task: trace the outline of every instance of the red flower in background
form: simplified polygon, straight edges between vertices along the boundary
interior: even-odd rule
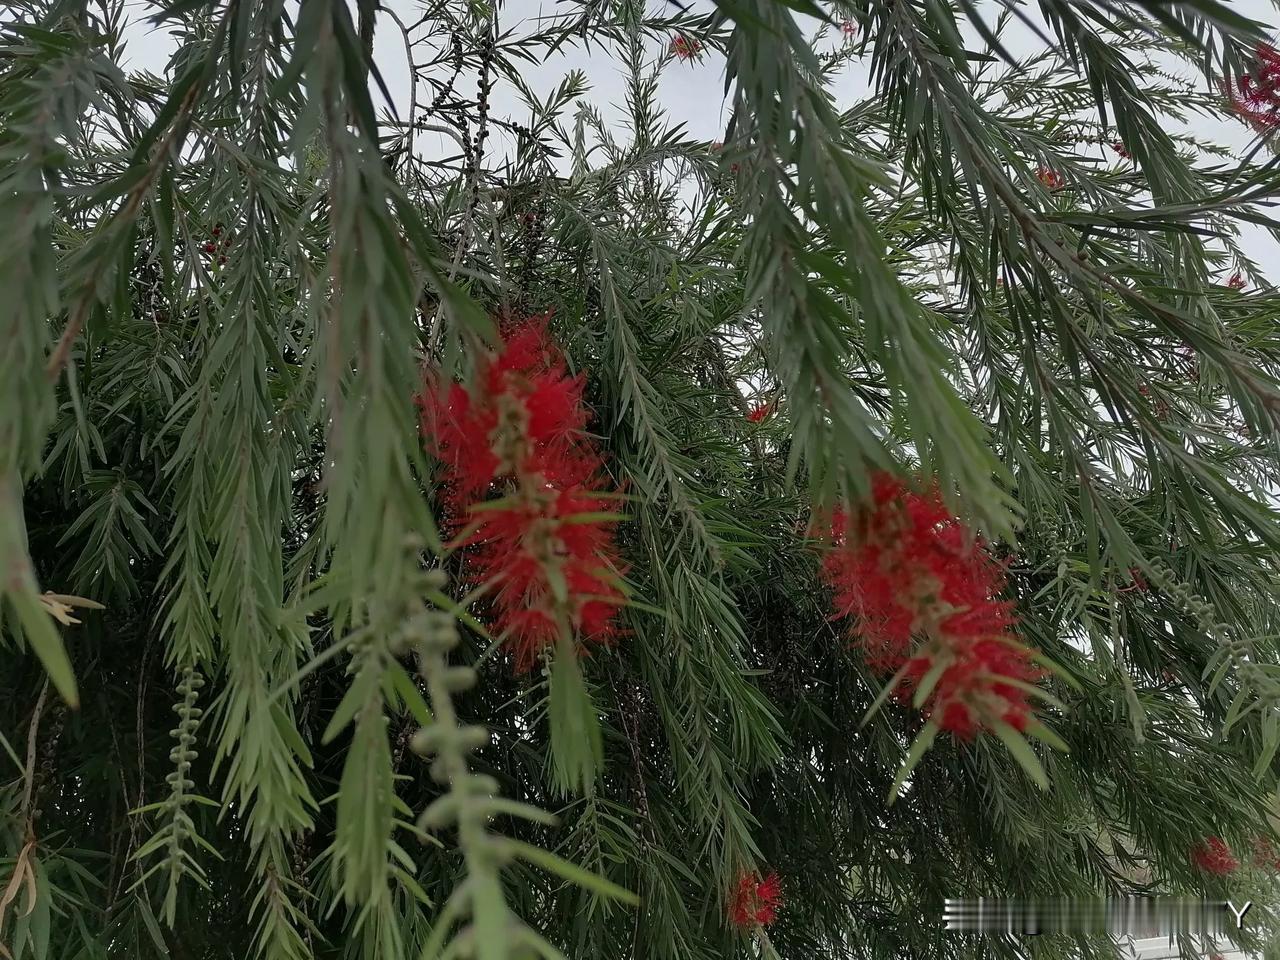
[[[1257,837],[1254,842],[1253,862],[1255,866],[1268,868],[1274,871],[1280,871],[1280,857],[1271,841],[1265,837]]]
[[[690,60],[694,58],[701,52],[702,44],[699,40],[687,37],[682,34],[677,34],[671,39],[669,47],[670,52],[681,60]]]
[[[1118,589],[1117,593],[1126,593],[1134,591],[1145,592],[1149,589],[1148,584],[1140,568],[1136,567],[1130,567],[1127,572],[1130,580],[1130,584]]]
[[[858,32],[858,26],[853,20],[845,20],[841,26],[842,32],[846,38],[852,38],[856,36]]]
[[[770,873],[763,879],[756,873],[742,873],[731,895],[729,906],[729,920],[740,929],[750,929],[772,923],[781,903],[780,879],[776,873]]]
[[[1049,168],[1041,166],[1037,172],[1037,179],[1046,187],[1050,189],[1056,189],[1062,187],[1065,181],[1062,174]]]
[[[572,629],[580,641],[606,642],[616,633],[612,618],[624,599],[618,585],[620,566],[611,521],[596,516],[609,512],[610,499],[600,491],[604,463],[585,431],[588,415],[582,396],[583,377],[571,378],[559,351],[547,336],[546,318],[536,318],[507,331],[499,350],[485,357],[478,366],[471,391],[454,382],[445,391],[430,383],[421,400],[423,430],[430,451],[443,465],[445,521],[466,553],[473,580],[490,586],[498,630],[513,645],[518,669],[528,669],[564,629]]]
[[[927,493],[911,491],[892,475],[880,474],[873,479],[872,502],[849,515],[837,513],[832,526],[833,547],[823,560],[824,577],[833,594],[836,618],[850,617],[854,635],[870,668],[884,674],[901,670],[895,696],[907,701],[927,678],[932,685],[923,708],[944,729],[966,739],[997,720],[1024,731],[1032,715],[1026,692],[1016,684],[1036,681],[1043,673],[1033,665],[1029,651],[1013,640],[1011,603],[999,599],[1005,574],[966,527],[949,512],[936,489]]]
[[[755,406],[747,413],[746,418],[750,423],[757,424],[763,421],[772,413],[774,406],[774,402],[770,401]]]
[[[1230,102],[1232,110],[1259,132],[1265,132],[1280,126],[1280,51],[1270,44],[1263,43],[1256,48],[1258,63],[1253,72],[1244,74],[1233,81],[1224,81],[1224,91]]]
[[[1192,848],[1191,855],[1195,865],[1206,872],[1220,876],[1229,874],[1235,871],[1240,864],[1226,843],[1220,837],[1209,837]]]
[[[1120,141],[1117,141],[1111,144],[1113,150],[1123,159],[1131,159],[1132,155],[1130,151],[1125,147],[1124,143]]]
[[[1237,290],[1242,290],[1246,285],[1246,281],[1240,272],[1235,272],[1230,278],[1227,285],[1230,289]]]

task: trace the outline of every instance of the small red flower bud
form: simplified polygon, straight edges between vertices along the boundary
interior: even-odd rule
[[[1240,272],[1236,272],[1230,278],[1227,285],[1231,290],[1242,290],[1246,285],[1246,281]]]
[[[204,251],[208,254],[212,254],[216,251],[217,247],[214,243],[206,243],[204,246]]]

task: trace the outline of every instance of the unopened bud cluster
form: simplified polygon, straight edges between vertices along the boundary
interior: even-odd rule
[[[451,700],[452,695],[471,689],[477,683],[477,672],[470,666],[449,666],[447,658],[460,642],[456,619],[451,613],[425,606],[410,618],[406,631],[407,638],[418,654],[420,672],[431,692],[435,723],[418,729],[412,736],[409,747],[416,754],[431,761],[430,772],[433,779],[449,790],[428,806],[418,818],[418,827],[424,831],[438,830],[458,822],[462,814],[497,794],[500,787],[492,777],[470,772],[470,756],[490,742],[490,732],[481,725],[457,723]],[[442,589],[444,582],[443,573],[435,569],[424,574],[425,585],[434,590]]]
[[[180,803],[182,794],[196,785],[189,775],[192,764],[198,756],[196,733],[204,710],[196,706],[199,690],[204,686],[205,681],[190,665],[183,670],[176,692],[182,697],[172,708],[179,718],[178,725],[169,732],[176,741],[168,757],[176,766],[165,778],[171,789],[170,804]]]

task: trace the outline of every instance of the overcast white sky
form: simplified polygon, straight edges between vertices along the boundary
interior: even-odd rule
[[[713,52],[695,62],[674,64],[662,76],[659,96],[673,123],[682,123],[691,138],[713,141],[722,139],[727,112],[724,90],[724,60]],[[586,98],[612,123],[624,116],[625,78],[621,65],[606,51],[587,53],[580,47],[565,47],[546,63],[529,67],[524,80],[540,95],[555,86],[570,69],[583,69],[591,86]],[[408,64],[400,31],[390,22],[379,28],[374,55],[402,117],[406,116],[410,85]],[[133,7],[138,19],[127,32],[127,67],[161,72],[173,47],[172,39],[141,21],[149,11],[141,1]],[[1254,138],[1248,127],[1225,115],[1217,118],[1192,117],[1193,133],[1244,152]],[[1273,282],[1280,281],[1280,243],[1259,227],[1244,228],[1244,247]],[[516,26],[522,16],[530,19],[558,12],[554,0],[518,0],[503,7],[504,26]],[[522,122],[528,114],[511,85],[499,82],[490,95],[493,113]],[[863,96],[868,88],[865,68],[855,62],[838,81],[837,96],[848,104]],[[1242,13],[1264,23],[1279,23],[1277,0],[1234,0],[1232,5]],[[1006,34],[1006,45],[1015,56],[1031,55],[1043,46],[1029,29],[1020,26]],[[423,134],[418,137],[418,152],[440,155],[456,155],[457,146],[439,135]],[[409,24],[419,17],[422,5],[414,0],[382,0]],[[510,147],[497,132],[490,138],[489,149],[501,152]],[[665,8],[664,0],[649,0],[651,10]],[[475,81],[464,76],[458,86],[465,91]],[[693,0],[694,8],[708,8],[708,0]],[[834,46],[837,38],[829,37],[826,42]],[[655,41],[654,56],[662,51]],[[994,3],[982,5],[994,11]]]

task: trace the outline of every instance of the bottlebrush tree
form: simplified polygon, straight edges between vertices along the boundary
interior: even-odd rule
[[[1263,27],[1216,0],[1040,0],[1036,9],[917,0],[721,0],[714,5],[560,2],[535,19],[514,3],[304,0],[13,0],[0,29],[0,760],[0,951],[21,958],[372,958],[1113,957],[1106,936],[976,937],[942,930],[944,898],[1173,894],[1255,901],[1240,932],[1192,951],[1267,944],[1275,921],[1280,669],[1277,596],[1280,301],[1240,224],[1275,231],[1277,55]],[[672,76],[724,90],[724,128],[697,140],[663,113],[660,85]],[[569,50],[626,77],[620,120],[603,114],[582,70],[540,90],[526,71]],[[131,71],[124,27],[145,18],[168,31],[174,51],[161,75]],[[1255,139],[1242,158],[1196,129],[1208,117]],[[412,61],[407,91],[389,89],[383,50]]]

